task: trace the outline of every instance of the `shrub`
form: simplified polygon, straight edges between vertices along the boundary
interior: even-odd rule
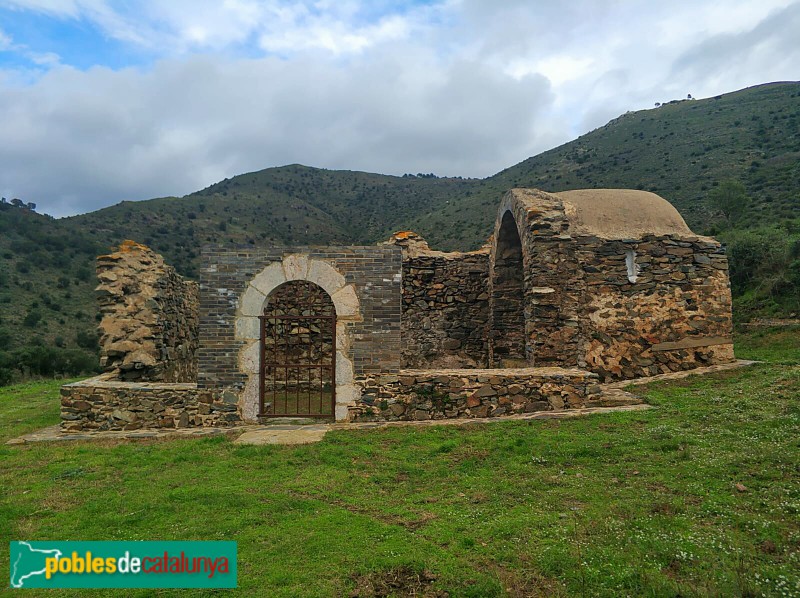
[[[48,377],[59,375],[78,375],[99,372],[99,366],[96,356],[92,355],[80,350],[59,348],[51,346],[40,345],[27,347],[5,352],[0,352],[0,385],[9,383],[15,379],[41,376]]]
[[[98,343],[99,339],[97,333],[90,331],[79,331],[76,335],[75,341],[78,346],[85,349],[96,351],[100,348]]]
[[[40,312],[36,310],[32,310],[27,314],[23,320],[23,326],[30,328],[36,327],[41,320],[42,316]]]
[[[721,234],[721,239],[726,242],[729,258],[731,285],[734,296],[747,296],[753,308],[758,309],[760,303],[770,303],[776,306],[779,310],[789,312],[800,309],[800,239],[777,227],[761,227],[756,229],[742,230],[729,230]]]

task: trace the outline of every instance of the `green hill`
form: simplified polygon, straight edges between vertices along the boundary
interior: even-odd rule
[[[730,245],[737,306],[741,314],[760,312],[788,313],[800,306],[800,82],[765,84],[704,100],[669,101],[653,109],[630,112],[573,141],[533,157],[485,179],[438,178],[432,175],[391,176],[349,171],[335,171],[292,165],[236,176],[186,196],[127,202],[87,214],[56,220],[19,206],[0,205],[0,383],[24,362],[29,373],[49,373],[47,368],[66,371],[92,348],[96,314],[93,298],[94,256],[129,237],[160,252],[186,276],[196,277],[200,247],[207,243],[267,245],[342,244],[371,244],[400,229],[412,229],[426,237],[434,248],[475,249],[490,235],[499,197],[510,187],[536,187],[551,191],[581,188],[623,187],[651,190],[673,202],[695,232],[717,234]],[[743,205],[733,220],[713,199],[716,192],[741,188]],[[52,348],[72,352],[66,366],[57,360]]]

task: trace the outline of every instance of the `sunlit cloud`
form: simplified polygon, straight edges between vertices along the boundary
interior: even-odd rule
[[[596,0],[557,2],[458,0],[405,3],[383,1],[183,0],[6,0],[0,3],[0,124],[5,142],[0,145],[0,193],[36,202],[42,210],[59,215],[94,209],[125,199],[189,193],[225,177],[252,170],[297,162],[314,166],[390,173],[433,172],[443,175],[486,176],[601,125],[623,112],[686,96],[705,97],[764,82],[797,78],[796,65],[800,63],[800,2],[789,0],[732,0],[723,4],[696,0],[603,2]]]

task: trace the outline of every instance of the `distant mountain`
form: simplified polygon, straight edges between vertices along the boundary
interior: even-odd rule
[[[800,82],[767,84],[703,100],[668,100],[656,108],[627,113],[573,141],[533,157],[485,179],[438,178],[430,175],[400,177],[349,171],[335,171],[292,165],[232,177],[181,198],[170,197],[120,204],[90,213],[58,220],[37,214],[23,205],[0,204],[0,353],[32,345],[89,348],[97,317],[93,299],[94,256],[129,237],[159,251],[184,274],[196,277],[200,247],[207,243],[240,243],[257,245],[370,244],[383,239],[396,230],[411,229],[423,234],[433,247],[447,250],[476,248],[490,235],[499,198],[510,187],[536,187],[551,191],[581,188],[616,187],[646,189],[660,194],[674,204],[697,233],[715,232],[731,226],[708,198],[715,188],[729,180],[741,181],[749,197],[739,227],[779,226],[790,236],[800,231]]]

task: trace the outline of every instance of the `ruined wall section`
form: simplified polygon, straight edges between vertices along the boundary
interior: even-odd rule
[[[643,205],[650,210],[651,222],[637,214],[619,210],[618,219],[609,219],[602,211],[588,212],[577,219],[574,208],[560,197],[536,190],[518,189],[508,192],[501,203],[496,233],[506,211],[513,215],[521,239],[525,276],[524,287],[527,362],[532,366],[580,367],[599,374],[604,380],[625,379],[689,369],[733,361],[731,298],[725,249],[714,239],[692,235],[688,228],[674,233],[630,233],[637,227],[662,226],[663,215],[675,211],[662,199],[663,205]]]
[[[100,283],[96,290],[101,315],[100,330],[100,359],[105,371],[124,381],[179,382],[194,382],[197,376],[198,320],[198,284],[185,280],[156,253],[147,247],[131,241],[124,241],[116,252],[97,258],[97,275]]]
[[[490,267],[490,311],[491,333],[489,339],[490,363],[495,367],[513,367],[515,363],[519,365],[527,365],[527,343],[525,321],[524,264],[521,242],[516,224],[510,212],[506,212],[503,216],[494,247]]]
[[[650,235],[638,240],[602,240],[595,237],[578,237],[578,259],[584,273],[586,294],[582,332],[584,339],[581,358],[587,368],[607,379],[641,377],[733,361],[731,301],[727,258],[721,245],[711,238]]]
[[[517,225],[522,246],[524,277],[524,310],[527,364],[538,367],[572,367],[580,364],[578,358],[581,343],[580,328],[580,317],[585,285],[582,269],[578,266],[575,243],[569,232],[569,224],[561,201],[551,195],[532,190],[515,189],[505,195],[501,204],[495,234],[499,234],[503,214],[509,210]]]
[[[420,236],[411,232],[402,232],[394,235],[387,243],[401,246],[403,253],[402,270],[403,274],[401,331],[402,339],[402,367],[427,368],[479,368],[488,366],[487,340],[489,313],[489,247],[470,253],[432,251]]]

